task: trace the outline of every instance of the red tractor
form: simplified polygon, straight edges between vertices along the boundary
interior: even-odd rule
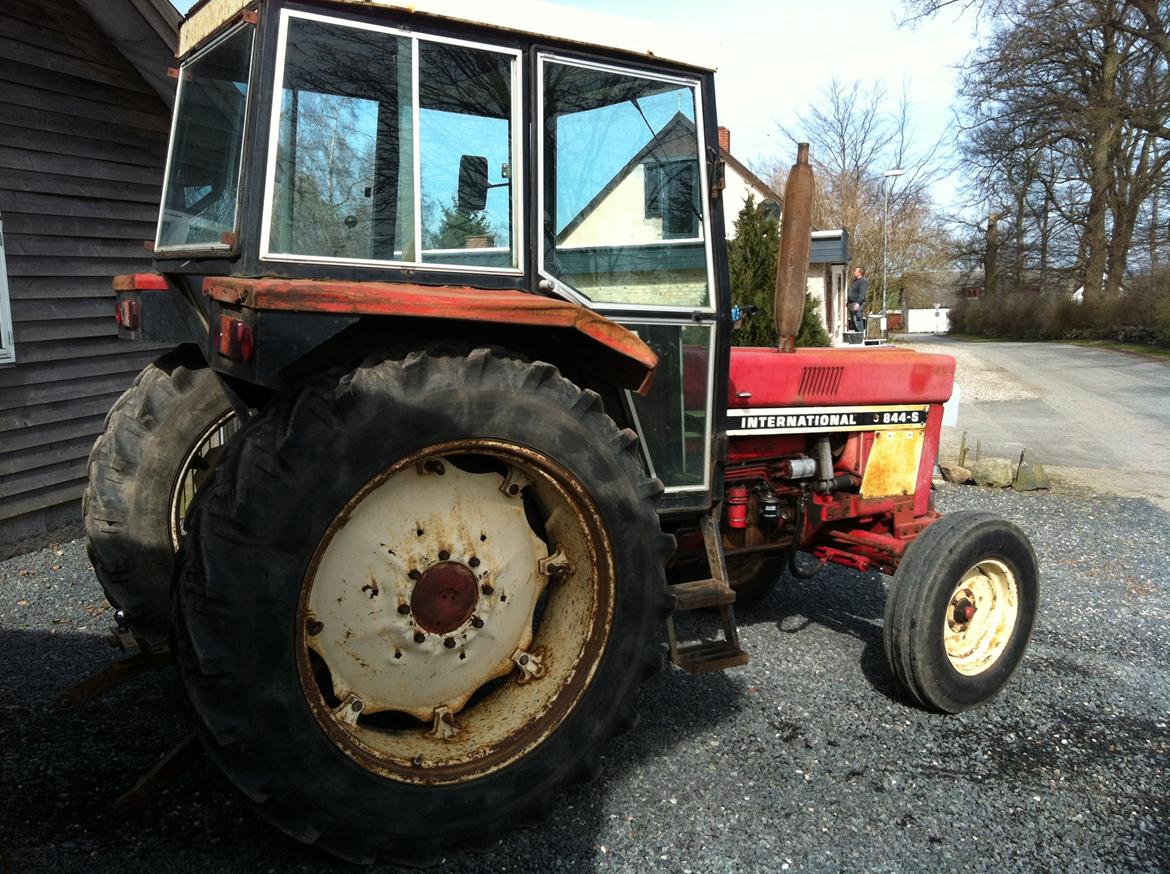
[[[888,349],[792,350],[808,257],[811,172],[803,149],[787,192],[777,303],[781,348],[734,348],[712,70],[702,59],[591,15],[532,4],[477,7],[473,22],[460,2],[204,0],[183,23],[175,112],[152,272],[115,279],[121,336],[179,346],[150,366],[112,410],[92,453],[84,513],[94,567],[124,627],[147,653],[172,652],[210,757],[279,829],[344,858],[427,862],[452,849],[488,845],[508,825],[540,819],[561,788],[596,775],[602,742],[634,724],[633,693],[662,663],[662,626],[673,663],[695,674],[744,664],[732,604],[766,595],[798,550],[818,562],[893,574],[884,624],[889,667],[910,698],[930,709],[952,713],[988,700],[1021,662],[1036,612],[1039,573],[1032,549],[1018,528],[986,513],[937,514],[930,482],[955,363],[949,358]],[[723,633],[715,640],[679,641],[671,613],[717,607]]]

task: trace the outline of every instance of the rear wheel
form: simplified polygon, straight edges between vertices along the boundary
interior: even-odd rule
[[[904,689],[919,703],[928,708],[953,713],[981,704],[999,692],[1020,664],[1032,630],[1039,600],[1039,577],[1035,553],[1023,532],[1016,526],[987,512],[962,511],[942,516],[911,543],[893,579],[885,608],[884,641],[889,666]]]
[[[345,858],[430,862],[450,847],[487,846],[506,826],[542,817],[559,788],[596,774],[601,741],[634,721],[631,698],[639,682],[662,663],[656,628],[670,609],[661,567],[672,540],[659,532],[654,505],[662,486],[640,473],[633,432],[617,430],[594,393],[580,390],[543,363],[530,364],[478,349],[466,358],[413,353],[403,359],[373,360],[340,380],[320,379],[269,406],[242,436],[194,511],[179,584],[179,668],[215,761],[281,830]]]
[[[184,515],[196,491],[206,482],[240,423],[214,375],[196,348],[184,345],[148,365],[111,409],[88,460],[88,484],[83,497],[83,513],[90,559],[109,601],[123,613],[124,620],[140,638],[155,646],[168,641],[172,611],[170,594],[175,552],[184,538]]]

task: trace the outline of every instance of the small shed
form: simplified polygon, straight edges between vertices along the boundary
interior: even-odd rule
[[[112,275],[150,269],[150,256],[143,243],[154,236],[174,86],[166,71],[173,65],[180,16],[167,0],[5,0],[0,6],[0,441],[0,557],[40,544],[79,522],[88,453],[110,406],[158,351],[118,341],[113,314]]]

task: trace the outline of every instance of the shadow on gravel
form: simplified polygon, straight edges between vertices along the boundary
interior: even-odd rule
[[[0,630],[0,650],[5,656],[0,686],[0,873],[30,874],[65,871],[108,872],[199,870],[203,872],[401,870],[388,864],[359,870],[282,836],[260,818],[204,755],[134,818],[120,822],[109,813],[110,804],[162,758],[190,729],[176,675],[168,667],[140,677],[67,715],[52,710],[54,693],[103,667],[114,653],[99,635]],[[507,833],[489,852],[446,859],[443,871],[590,870],[598,854],[599,834],[609,815],[605,795],[638,776],[646,760],[669,757],[673,748],[737,715],[738,688],[723,674],[689,677],[670,669],[647,682],[638,695],[638,710],[648,716],[629,734],[610,742],[603,750],[605,768],[598,782],[562,793],[546,824]]]
[[[747,626],[772,622],[782,634],[798,634],[814,624],[836,633],[850,636],[864,644],[859,660],[859,667],[870,686],[888,699],[901,703],[906,703],[886,661],[882,639],[886,588],[879,573],[858,573],[828,565],[811,579],[801,580],[785,572],[770,595],[759,604],[736,615],[740,624]]]

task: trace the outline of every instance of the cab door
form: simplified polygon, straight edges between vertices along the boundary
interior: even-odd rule
[[[549,53],[537,56],[539,186],[537,212],[542,225],[537,267],[545,287],[602,313],[635,331],[661,358],[650,396],[628,395],[629,407],[652,469],[667,487],[666,507],[707,506],[712,485],[712,423],[719,323],[712,241],[712,229],[701,81]]]

